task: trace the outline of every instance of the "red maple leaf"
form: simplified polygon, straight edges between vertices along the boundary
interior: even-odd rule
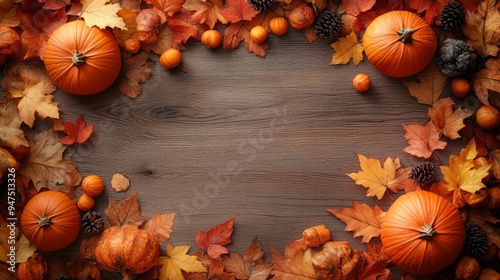
[[[267,26],[266,25],[270,20],[263,14],[258,14],[254,19],[250,21],[246,20],[230,24],[226,29],[224,33],[223,43],[223,47],[225,50],[229,50],[237,48],[243,40],[248,51],[254,53],[259,56],[263,57],[266,55],[266,51],[268,47],[268,43],[264,42],[259,44],[254,41],[250,38],[250,30],[257,25]]]
[[[53,10],[59,10],[57,9],[65,8],[66,6],[71,4],[71,0],[38,0],[38,2],[44,3],[43,9]]]
[[[145,2],[152,4],[157,10],[162,12],[166,14],[167,16],[171,16],[176,12],[182,9],[182,7],[186,0],[149,0]]]
[[[232,242],[231,237],[233,230],[234,217],[227,221],[212,228],[207,231],[208,232],[199,231],[195,239],[196,242],[200,248],[206,251],[208,255],[212,258],[216,258],[220,257],[220,255],[228,253],[227,248],[223,246]]]
[[[21,10],[18,14],[18,17],[20,22],[20,26],[23,31],[21,35],[23,44],[27,45],[27,51],[25,55],[25,59],[29,58],[38,57],[43,60],[43,55],[46,43],[53,32],[67,21],[67,16],[64,8],[54,11],[45,9],[41,9],[33,13]]]
[[[354,16],[357,16],[359,13],[364,12],[369,10],[375,5],[376,1],[377,0],[342,0],[342,2],[345,8],[347,14]]]
[[[189,10],[194,12],[191,17],[191,22],[194,24],[202,24],[204,23],[208,25],[210,29],[213,29],[218,21],[221,21],[224,25],[228,22],[220,15],[220,11],[223,9],[222,0],[189,0],[182,6]]]
[[[365,28],[377,17],[387,12],[397,10],[402,10],[403,8],[403,1],[397,0],[378,0],[374,7],[370,10],[365,12],[361,12],[357,17],[359,21],[363,24]]]
[[[172,38],[172,45],[181,45],[187,43],[188,39],[192,37],[197,40],[198,34],[198,30],[197,26],[190,23],[191,16],[194,12],[189,11],[185,9],[182,9],[167,19],[167,23],[171,30],[175,32]]]
[[[79,144],[83,143],[88,139],[91,134],[93,130],[93,125],[91,124],[87,125],[83,120],[83,116],[79,116],[73,125],[71,122],[66,121],[64,124],[64,131],[67,135],[60,139],[59,142],[66,145],[71,145],[75,143]]]
[[[421,13],[425,11],[425,21],[429,24],[433,24],[435,20],[439,15],[444,6],[449,2],[452,2],[452,0],[411,0],[407,2],[407,3],[411,9],[415,9],[417,13]]]

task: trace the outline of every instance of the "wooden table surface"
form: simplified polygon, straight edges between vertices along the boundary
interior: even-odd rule
[[[106,181],[107,189],[98,197],[95,209],[101,212],[107,207],[109,198],[119,200],[138,191],[143,214],[150,217],[157,213],[176,213],[171,238],[165,244],[191,246],[191,253],[199,249],[194,241],[195,235],[235,216],[235,229],[229,251],[242,254],[256,234],[266,251],[270,244],[283,251],[290,240],[300,238],[302,231],[311,225],[326,224],[335,240],[348,240],[353,248],[366,249],[360,238],[353,239],[351,232],[344,232],[345,225],[325,209],[351,207],[353,200],[387,210],[392,201],[386,197],[381,200],[366,196],[366,189],[357,185],[345,174],[360,171],[357,153],[383,161],[388,157],[400,157],[403,167],[411,167],[423,161],[402,151],[407,146],[402,123],[426,123],[428,106],[417,103],[403,84],[403,79],[390,78],[380,73],[365,59],[357,67],[353,64],[334,66],[328,65],[334,51],[324,39],[309,45],[301,31],[291,28],[285,36],[268,38],[269,48],[265,59],[248,52],[243,45],[238,50],[208,49],[199,42],[190,41],[182,53],[186,72],[163,69],[154,53],[149,56],[155,63],[152,75],[142,86],[143,92],[136,100],[122,95],[115,86],[100,94],[86,97],[76,96],[57,91],[54,100],[60,102],[61,120],[74,122],[79,115],[83,115],[85,121],[94,125],[94,131],[89,142],[79,146],[71,158],[82,175],[98,174]],[[361,95],[352,88],[352,80],[357,73],[366,73],[372,78],[372,90]],[[126,192],[116,193],[109,185],[114,173],[122,173],[130,178],[131,186]],[[445,151],[439,153],[444,164],[465,145],[461,139],[450,142]],[[478,104],[471,99],[463,106],[469,108]],[[78,245],[72,245],[63,252],[75,252]],[[442,96],[451,96],[448,83]]]

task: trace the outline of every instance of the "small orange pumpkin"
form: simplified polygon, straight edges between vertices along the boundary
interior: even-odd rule
[[[437,48],[437,38],[432,28],[421,18],[417,15],[411,12],[398,10],[385,13],[379,16],[372,21],[365,31],[362,41],[365,53],[369,61],[378,69],[383,73],[391,77],[404,77],[416,74],[421,71],[430,63],[434,56]]]
[[[471,89],[471,85],[468,80],[467,80],[463,78],[456,78],[452,80],[451,85],[452,93],[457,97],[461,98],[465,97],[470,93]]]
[[[168,69],[172,69],[180,65],[180,64],[182,60],[182,56],[181,52],[177,49],[173,48],[171,48],[165,51],[164,51],[160,57],[160,63],[164,68]]]
[[[130,279],[131,276],[141,274],[153,267],[156,263],[160,253],[159,242],[156,236],[151,233],[131,225],[120,226],[114,226],[107,229],[103,232],[97,246],[94,251],[94,256],[97,263],[100,268],[108,271],[119,272],[124,276],[124,279]]]
[[[371,87],[371,80],[369,76],[365,74],[357,74],[353,80],[353,87],[360,93],[368,91]]]
[[[202,33],[201,40],[202,44],[209,48],[216,48],[221,44],[223,39],[222,36],[219,31],[214,29],[210,29]]]
[[[83,193],[79,198],[77,201],[77,206],[81,211],[86,212],[90,211],[95,205],[95,199],[85,193]]]
[[[484,105],[483,105],[477,109],[475,115],[478,126],[486,130],[492,130],[496,128],[500,125],[500,114],[499,110],[492,106]]]
[[[250,38],[255,42],[258,44],[263,43],[268,37],[268,33],[265,27],[259,25],[254,27],[250,30]]]
[[[36,195],[28,202],[23,210],[21,218],[21,226],[24,233],[28,240],[41,250],[48,251],[56,251],[64,248],[71,244],[78,236],[80,230],[81,222],[80,214],[76,205],[66,194],[56,191],[44,191]]]
[[[394,264],[407,272],[419,275],[435,273],[451,265],[460,254],[465,240],[465,225],[459,212],[452,204],[442,197],[429,191],[417,190],[400,196],[391,206],[384,217],[381,227],[381,240],[385,253]]]
[[[68,23],[61,26],[53,32],[46,44],[44,52],[44,64],[50,78],[60,89],[66,92],[77,95],[92,95],[103,91],[112,85],[117,78],[121,67],[121,58],[120,49],[114,37],[109,31],[93,26],[92,28],[87,26],[83,20],[76,20]]]
[[[269,21],[269,28],[272,33],[277,36],[285,35],[288,29],[288,21],[283,17],[275,17]]]
[[[83,191],[88,195],[92,197],[95,197],[102,193],[104,189],[104,183],[101,177],[100,177],[96,175],[87,175],[82,181],[81,186]]]

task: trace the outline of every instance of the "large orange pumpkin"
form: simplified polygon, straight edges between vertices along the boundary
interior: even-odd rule
[[[26,205],[22,213],[21,220],[21,226],[25,235],[30,242],[40,249],[46,251],[54,251],[62,249],[66,247],[76,240],[80,231],[81,221],[79,212],[75,204],[67,195],[57,191],[44,191],[34,196]]]
[[[99,28],[95,26],[91,28],[87,26],[83,20],[77,20],[65,24],[58,28],[50,37],[45,47],[44,56],[44,63],[49,76],[56,85],[63,91],[77,95],[89,95],[101,92],[113,84],[118,76],[121,66],[121,56],[119,47],[116,40],[110,32]]]
[[[371,22],[364,33],[362,41],[365,53],[369,61],[378,69],[383,73],[392,77],[406,77],[417,73],[424,69],[431,61],[435,54],[437,47],[437,38],[432,28],[421,18],[415,14],[407,11],[392,11],[381,15]]]
[[[452,264],[460,254],[465,240],[465,227],[462,217],[456,208],[441,196],[431,192],[420,190],[402,195],[397,199],[386,213],[381,226],[381,240],[385,253],[395,265],[407,272],[420,275],[434,273],[443,269]]]

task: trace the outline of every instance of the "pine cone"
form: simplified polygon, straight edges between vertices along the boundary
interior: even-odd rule
[[[488,253],[488,239],[486,234],[478,225],[474,224],[466,224],[466,234],[465,249],[468,254],[472,257],[478,258],[483,256]]]
[[[445,5],[440,14],[440,27],[444,30],[451,30],[456,29],[461,27],[465,19],[465,15],[464,8],[461,3],[455,2],[450,2]]]
[[[435,175],[434,164],[431,162],[427,161],[421,163],[414,167],[412,169],[409,175],[409,178],[417,183],[419,186],[424,187],[428,186],[434,182],[435,180]]]
[[[250,3],[251,8],[258,11],[262,13],[265,12],[272,10],[276,5],[278,2],[278,0],[248,0],[249,5]]]
[[[335,39],[342,34],[343,23],[341,15],[335,12],[324,10],[318,17],[313,27],[314,29],[314,33],[318,38],[325,39]]]
[[[67,275],[63,274],[61,274],[57,276],[55,280],[71,280],[71,277]]]
[[[84,215],[82,219],[82,228],[84,232],[85,233],[91,235],[95,234],[101,231],[104,222],[99,212],[93,211],[91,210]]]

